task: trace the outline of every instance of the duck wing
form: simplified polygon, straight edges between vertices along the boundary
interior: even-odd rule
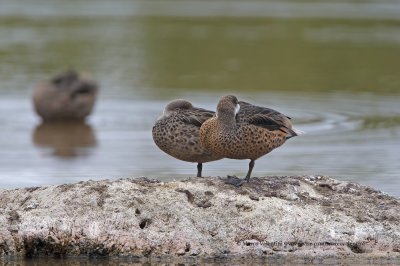
[[[236,117],[236,121],[239,123],[245,123],[252,124],[259,127],[272,131],[278,130],[284,133],[286,133],[288,138],[298,135],[292,130],[292,126],[290,122],[290,118],[284,115],[273,109],[253,105],[246,102],[239,101],[240,109]]]
[[[185,111],[182,117],[182,120],[184,123],[196,126],[200,128],[203,123],[214,116],[215,112],[200,108],[193,108],[193,109]]]

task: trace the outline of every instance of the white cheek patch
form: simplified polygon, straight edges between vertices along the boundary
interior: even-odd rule
[[[166,117],[170,116],[170,112],[168,112],[166,108],[165,108],[163,112],[163,116]]]
[[[236,113],[237,115],[240,110],[240,106],[241,105],[237,104],[235,110],[235,115],[236,117]]]

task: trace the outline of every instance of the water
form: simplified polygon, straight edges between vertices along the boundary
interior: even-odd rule
[[[355,181],[381,190],[395,196],[400,196],[400,75],[400,4],[392,1],[356,1],[352,2],[320,1],[273,2],[269,1],[115,1],[111,2],[67,1],[36,0],[32,1],[4,1],[0,3],[0,154],[0,187],[8,188],[77,182],[90,179],[94,180],[145,176],[162,180],[181,179],[196,175],[196,165],[179,161],[165,154],[156,147],[151,138],[151,128],[168,101],[177,98],[186,98],[198,106],[214,110],[220,96],[226,93],[234,93],[241,99],[276,109],[292,117],[292,123],[307,134],[292,139],[278,149],[256,161],[253,176],[309,174],[331,175],[339,179]],[[90,74],[101,86],[100,96],[94,112],[85,125],[77,127],[51,127],[43,125],[33,110],[30,97],[33,89],[40,81],[71,67]],[[224,160],[204,164],[203,175],[219,176],[234,175],[242,177],[247,173],[248,161]]]

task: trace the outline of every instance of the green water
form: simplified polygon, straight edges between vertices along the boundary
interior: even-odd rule
[[[374,187],[395,196],[400,196],[400,56],[400,3],[389,1],[354,1],[350,3],[339,1],[143,1],[52,1],[48,0],[14,1],[0,1],[0,187],[7,188],[76,182],[80,180],[146,176],[163,180],[181,179],[196,175],[195,164],[180,162],[160,151],[151,140],[151,128],[168,101],[177,98],[186,98],[198,106],[214,109],[222,94],[234,93],[241,99],[276,109],[292,117],[296,128],[306,131],[305,135],[290,140],[283,146],[255,162],[254,176],[309,174],[332,175],[343,180],[351,180]],[[96,109],[84,128],[69,133],[78,136],[68,140],[68,129],[40,128],[40,119],[34,114],[30,98],[33,88],[41,81],[67,68],[73,68],[89,74],[99,83],[101,90]],[[248,161],[226,160],[205,164],[204,175],[246,175]]]

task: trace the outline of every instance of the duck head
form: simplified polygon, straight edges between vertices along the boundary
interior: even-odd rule
[[[218,104],[217,107],[217,116],[222,123],[235,123],[235,117],[238,112],[239,112],[240,108],[237,97],[233,95],[225,95],[220,99]]]
[[[178,100],[174,100],[168,103],[165,108],[163,114],[163,116],[169,116],[171,113],[176,111],[177,110],[188,110],[193,108],[193,106],[189,101],[182,99],[176,99]]]

